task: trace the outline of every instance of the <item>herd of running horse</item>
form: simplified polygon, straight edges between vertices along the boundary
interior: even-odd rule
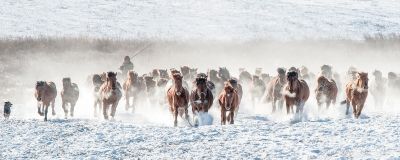
[[[303,108],[310,95],[310,84],[316,84],[315,95],[319,109],[324,105],[328,107],[336,102],[341,85],[339,75],[331,71],[332,67],[328,65],[322,65],[320,74],[316,76],[305,67],[298,68],[292,67],[287,70],[283,68],[278,68],[276,77],[262,72],[258,67],[254,75],[242,68],[238,70],[241,72],[237,78],[232,77],[227,68],[212,69],[205,73],[197,73],[197,69],[184,66],[179,69],[155,69],[148,74],[140,76],[133,70],[127,71],[126,75],[118,76],[125,80],[121,86],[117,79],[117,72],[112,72],[90,75],[88,82],[93,90],[94,98],[94,115],[102,111],[104,119],[114,118],[119,101],[125,95],[125,110],[134,109],[140,99],[144,97],[151,103],[162,103],[169,105],[169,109],[173,116],[174,126],[177,126],[177,120],[178,116],[188,120],[189,118],[188,109],[192,108],[193,117],[202,112],[207,112],[215,102],[219,106],[221,113],[221,124],[233,124],[244,94],[248,92],[252,102],[272,103],[272,113],[276,112],[277,106],[281,111],[285,103],[287,114],[303,112]],[[347,106],[346,114],[349,114],[349,109],[351,104],[355,119],[359,117],[363,109],[368,93],[368,73],[358,71],[354,68],[349,68],[348,75],[348,82],[344,89],[346,97],[341,103]],[[55,115],[55,99],[57,95],[55,82],[37,81],[35,96],[38,102],[38,114],[47,121],[48,107],[52,106],[52,114]],[[74,112],[74,108],[79,96],[79,90],[77,85],[71,82],[71,78],[62,78],[63,89],[61,93],[62,105],[66,119],[69,113],[72,118]],[[373,93],[376,103],[382,103],[380,99],[384,93],[387,80],[383,78],[380,70],[373,73],[375,77]],[[293,106],[297,106],[294,112]]]

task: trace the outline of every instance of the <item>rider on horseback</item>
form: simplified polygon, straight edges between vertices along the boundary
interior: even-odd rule
[[[131,61],[129,56],[125,56],[124,58],[124,62],[123,63],[120,67],[119,69],[121,70],[123,76],[126,76],[128,72],[128,71],[133,70],[134,66],[132,62]]]

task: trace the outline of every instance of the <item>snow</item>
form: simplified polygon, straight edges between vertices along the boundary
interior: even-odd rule
[[[214,105],[208,114],[200,114],[199,119],[200,127],[191,127],[186,121],[179,119],[178,127],[173,127],[172,115],[166,106],[150,106],[148,100],[140,102],[134,113],[124,110],[125,100],[121,98],[114,121],[106,121],[101,117],[93,117],[93,96],[90,89],[85,84],[88,75],[117,69],[123,57],[130,53],[101,53],[94,51],[76,51],[57,53],[32,53],[0,54],[0,76],[2,89],[0,100],[9,100],[14,104],[9,121],[0,118],[0,159],[189,159],[400,159],[400,109],[397,95],[388,95],[386,105],[382,108],[377,108],[370,93],[360,120],[346,115],[344,106],[334,105],[329,110],[318,111],[312,90],[316,86],[310,84],[311,95],[305,106],[305,115],[287,115],[283,113],[271,114],[271,104],[258,104],[253,107],[246,92],[234,125],[221,126],[218,107]],[[240,66],[250,70],[259,66],[272,75],[277,67],[287,67],[305,65],[316,74],[322,64],[331,64],[336,72],[343,74],[350,65],[355,66],[359,69],[368,72],[378,69],[386,73],[390,71],[399,72],[399,51],[395,48],[370,48],[347,41],[316,45],[312,42],[274,44],[262,43],[258,44],[232,43],[236,40],[303,40],[312,39],[341,40],[360,40],[365,35],[400,33],[400,2],[396,0],[258,0],[160,0],[156,1],[134,0],[95,0],[1,0],[0,5],[0,37],[90,37],[137,39],[151,39],[158,43],[134,59],[136,72],[143,74],[154,68],[177,68],[183,65],[198,67],[200,72],[226,65],[234,76]],[[33,96],[33,87],[36,80],[54,81],[60,91],[62,78],[68,76],[79,85],[80,95],[75,111],[75,118],[64,119],[59,95],[56,100],[56,116],[50,116],[46,123],[36,112],[36,101]],[[163,40],[182,40],[187,43],[159,43]],[[203,43],[208,40],[221,40],[220,43]],[[343,100],[343,92],[337,100]]]
[[[375,158],[386,159],[400,159],[399,122],[399,114],[370,114],[366,117],[357,120],[349,117],[336,119],[326,118],[297,123],[275,122],[271,116],[240,114],[235,125],[219,126],[221,125],[201,126],[197,128],[181,126],[177,128],[166,126],[136,124],[135,122],[111,122],[88,119],[52,119],[48,122],[36,119],[1,121],[0,144],[2,151],[0,155],[1,159],[53,159],[57,158],[74,159],[80,159],[84,158],[91,159],[128,159],[132,158],[151,159],[269,159],[344,159],[350,158],[361,159]]]
[[[0,27],[0,37],[49,36],[72,36],[107,37],[145,39],[164,39],[168,40],[203,39],[233,40],[270,39],[281,39],[286,40],[312,38],[339,39],[363,39],[364,35],[382,34],[386,35],[400,32],[400,4],[398,0],[298,0],[266,0],[262,1],[256,0],[187,0],[183,1],[173,0],[146,1],[142,0],[122,0],[118,1],[108,0],[98,0],[94,1],[88,0],[33,0],[29,1],[3,0],[0,4],[0,19],[2,23]]]

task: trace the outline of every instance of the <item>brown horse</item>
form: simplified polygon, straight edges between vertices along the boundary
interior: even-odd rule
[[[284,96],[286,104],[287,113],[288,115],[291,111],[293,114],[293,106],[296,105],[296,113],[302,113],[305,102],[309,99],[310,92],[309,88],[307,84],[304,80],[299,80],[298,77],[298,72],[296,71],[291,71],[289,72],[288,72],[286,77],[288,82],[285,88],[285,94]]]
[[[319,110],[324,102],[326,103],[326,108],[328,109],[331,103],[335,104],[338,92],[338,88],[334,80],[328,80],[325,76],[321,76],[317,78],[317,87],[315,90],[317,103],[319,108]]]
[[[182,86],[183,76],[179,73],[174,73],[172,76],[174,84],[167,91],[167,97],[170,108],[171,114],[172,112],[174,120],[174,124],[175,128],[177,125],[177,121],[178,113],[182,118],[184,113],[187,120],[189,118],[188,114],[189,94],[188,90]]]
[[[354,81],[349,82],[346,86],[346,91],[345,89],[347,99],[341,103],[346,105],[346,115],[350,114],[349,113],[349,109],[350,105],[350,102],[353,108],[353,113],[356,118],[359,118],[360,115],[365,103],[366,99],[368,95],[368,81],[369,81],[368,77],[368,73],[360,72],[358,72]]]
[[[243,96],[243,92],[242,85],[238,83],[237,79],[235,78],[231,78],[228,80],[230,84],[236,91],[236,94],[237,92],[239,98],[238,101],[237,107],[235,107],[235,114],[237,114],[240,106],[241,101]]]
[[[67,118],[68,112],[67,104],[68,105],[69,103],[70,107],[70,116],[73,117],[74,115],[74,108],[79,97],[79,89],[77,85],[78,84],[72,83],[70,78],[63,78],[62,82],[63,84],[63,89],[61,92],[62,103],[62,107],[64,111],[65,115],[65,118]]]
[[[196,115],[200,112],[208,112],[208,111],[211,107],[213,103],[214,98],[212,93],[210,89],[207,86],[207,78],[206,74],[202,74],[202,73],[198,75],[195,82],[195,89],[193,90],[192,91],[190,95],[190,103],[192,107],[192,111],[194,115]]]
[[[100,94],[101,100],[103,107],[103,115],[106,120],[108,120],[109,114],[108,116],[108,111],[111,104],[111,117],[114,118],[116,110],[117,107],[120,99],[121,99],[122,95],[120,88],[121,88],[118,82],[116,77],[117,75],[117,73],[112,72],[108,72],[107,75],[106,82],[104,82],[100,88]]]
[[[230,83],[229,81],[228,81],[224,83],[224,88],[220,94],[218,100],[221,110],[221,124],[224,125],[226,124],[227,119],[230,124],[234,124],[234,118],[236,109],[239,105],[239,96],[237,92],[234,88]],[[226,116],[226,112],[227,112],[229,111],[228,117]]]
[[[129,108],[133,108],[133,112],[135,109],[135,105],[138,98],[138,94],[140,86],[138,79],[138,75],[136,72],[132,71],[128,71],[127,75],[127,79],[125,81],[123,85],[123,89],[125,94],[126,105],[125,106],[125,110],[128,110]],[[133,100],[132,104],[131,106],[130,101],[131,97]]]
[[[283,97],[282,93],[284,85],[287,83],[286,80],[285,76],[286,72],[285,69],[281,68],[277,68],[278,74],[279,75],[275,77],[268,83],[267,88],[266,101],[268,102],[272,102],[272,112],[273,114],[276,110],[276,103],[278,102],[279,109],[282,109],[283,105]]]
[[[36,84],[35,89],[36,89],[35,94],[35,98],[37,99],[38,103],[38,114],[41,116],[45,116],[44,121],[47,121],[47,118],[48,108],[51,104],[52,108],[52,115],[55,115],[55,99],[57,95],[57,91],[55,83],[53,82],[38,81]]]

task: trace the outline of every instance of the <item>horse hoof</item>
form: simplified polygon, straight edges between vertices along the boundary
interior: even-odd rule
[[[51,114],[54,116],[57,114],[54,112]]]

